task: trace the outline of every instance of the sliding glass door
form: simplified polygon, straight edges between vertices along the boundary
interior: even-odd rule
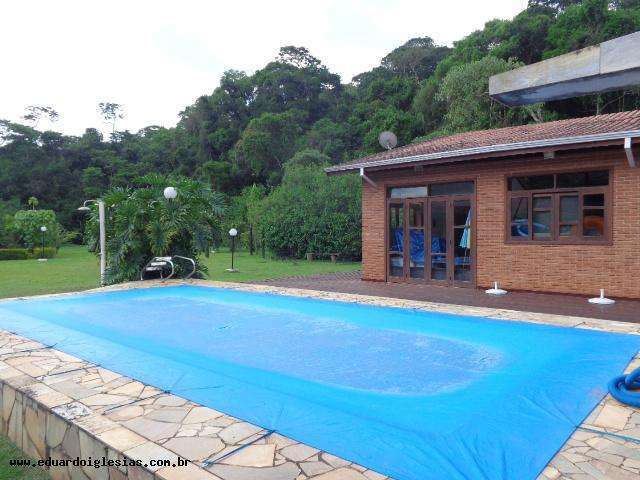
[[[452,196],[444,198],[440,197],[429,200],[428,236],[430,249],[429,278],[432,283],[461,286],[473,285],[472,224],[472,205],[471,198],[462,196]]]
[[[461,286],[474,286],[473,203],[473,194],[462,193],[447,194],[451,185],[457,187],[470,183],[473,193],[473,182],[459,182],[455,184],[439,184],[433,191],[440,194],[426,198],[392,199],[388,200],[387,263],[388,280]]]

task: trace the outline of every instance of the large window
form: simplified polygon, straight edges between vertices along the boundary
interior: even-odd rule
[[[609,194],[609,171],[594,171],[508,177],[507,207],[508,217],[508,239],[512,241],[529,241],[559,243],[608,242]]]

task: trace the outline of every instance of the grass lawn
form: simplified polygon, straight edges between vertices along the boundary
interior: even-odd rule
[[[22,451],[15,446],[10,440],[3,436],[0,436],[0,480],[45,480],[50,478],[48,474],[42,469],[33,467],[17,466],[10,466],[8,462],[12,459],[20,459],[27,458]]]
[[[61,248],[57,256],[45,262],[40,262],[36,260],[12,260],[0,261],[0,298],[64,292],[89,289],[99,287],[99,266],[97,258],[81,246],[71,246]]]
[[[0,261],[0,298],[75,291],[98,287],[99,266],[97,257],[81,246],[67,246],[60,249],[56,257],[45,262],[34,260],[18,260]],[[235,273],[225,272],[231,263],[231,253],[223,250],[211,254],[209,258],[203,258],[209,270],[208,278],[213,280],[245,282],[296,275],[303,275],[356,270],[360,268],[360,262],[339,262],[334,264],[328,261],[282,260],[263,259],[257,254],[251,256],[246,252],[236,252],[234,265],[239,271]]]
[[[217,251],[208,258],[203,259],[209,270],[208,278],[212,280],[246,282],[297,275],[309,275],[323,273],[340,272],[357,270],[361,267],[359,262],[338,262],[334,264],[329,261],[324,261],[315,260],[310,262],[305,260],[273,260],[268,258],[264,259],[258,254],[251,255],[247,252],[235,252],[234,266],[239,272],[232,273],[224,271],[231,266],[231,255],[229,251]]]

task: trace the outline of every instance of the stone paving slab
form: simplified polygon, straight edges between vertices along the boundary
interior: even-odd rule
[[[388,478],[373,471],[246,422],[74,357],[18,335],[0,330],[0,401],[1,410],[0,430],[28,454],[35,458],[71,459],[81,457],[139,460],[148,465],[150,459],[166,459],[175,464],[179,457],[190,461],[187,466],[103,468],[53,467],[49,471],[54,480],[140,479],[145,480],[241,480],[245,479],[284,480],[375,480]]]
[[[107,370],[12,333],[0,331],[0,403],[2,410],[0,425],[5,433],[29,454],[42,458],[45,453],[55,458],[73,458],[74,454],[103,452],[110,458],[160,458],[177,459],[178,455],[192,461],[187,467],[100,469],[105,474],[83,468],[81,475],[52,470],[55,479],[96,478],[118,479],[125,478],[179,480],[185,479],[222,480],[383,480],[388,478],[378,473],[201,405]],[[640,410],[623,405],[607,395],[579,427],[539,476],[537,480],[623,480],[640,478]],[[360,295],[256,285],[195,280],[197,281],[137,282],[94,290],[101,291],[187,284],[220,287],[248,291],[432,311],[632,334],[640,334],[640,325],[592,318],[574,317],[479,307],[473,307]],[[18,413],[15,404],[20,396],[24,405],[35,401],[41,409],[24,408]],[[627,372],[640,366],[640,354],[627,366]],[[45,427],[39,427],[38,415],[46,417]]]
[[[584,480],[638,480],[640,476],[640,409],[635,408],[619,403],[608,394],[576,430],[538,478],[538,480],[556,480],[561,479]],[[640,355],[637,355],[625,370],[625,374],[640,366]]]

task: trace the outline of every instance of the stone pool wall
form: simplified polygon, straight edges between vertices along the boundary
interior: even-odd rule
[[[61,408],[60,402],[68,399],[62,395],[40,392],[37,384],[19,385],[27,379],[21,375],[10,378],[3,379],[0,397],[0,406],[2,413],[0,424],[1,432],[33,459],[71,460],[77,458],[106,458],[117,459],[121,454],[65,416],[74,416],[74,405]],[[89,466],[84,468],[63,466],[49,469],[53,480],[77,478],[120,480],[127,478],[144,478],[144,472],[133,472],[140,467],[126,468],[107,467],[99,469]],[[80,406],[75,406],[76,413],[82,410]]]
[[[140,465],[64,467],[56,466],[48,469],[53,480],[283,480],[386,480],[385,476],[299,442],[100,367],[23,337],[0,330],[0,431],[34,459],[73,460],[139,461]],[[153,466],[151,459],[170,462],[168,466]],[[179,466],[178,458],[188,461],[187,465]]]

